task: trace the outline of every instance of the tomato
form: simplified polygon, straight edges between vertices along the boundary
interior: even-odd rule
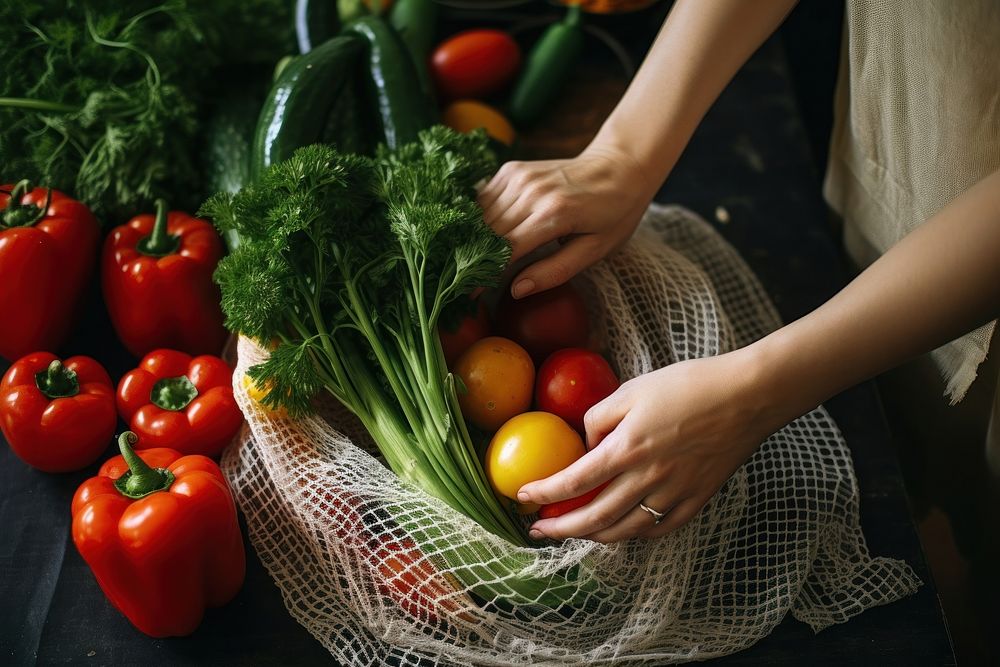
[[[479,428],[488,431],[494,431],[512,417],[528,410],[531,405],[535,373],[533,364],[527,352],[513,341],[498,337],[487,337],[476,342],[459,358],[454,371],[468,390],[458,396],[463,416]]]
[[[448,99],[485,97],[501,91],[517,73],[521,59],[520,49],[515,41],[506,32],[489,29],[477,29],[460,33],[441,43],[431,55],[430,70],[436,86],[442,97]]]
[[[541,506],[538,511],[539,517],[545,519],[557,517],[584,506],[588,504],[608,486],[610,482],[605,482],[589,491],[577,497]]]
[[[479,300],[476,312],[465,317],[459,322],[457,328],[450,332],[446,326],[438,324],[438,333],[448,367],[452,368],[457,360],[471,345],[489,334],[490,325],[485,305]]]
[[[515,130],[508,120],[496,109],[483,103],[472,100],[461,100],[452,103],[446,107],[442,115],[442,123],[458,132],[467,133],[479,128],[483,128],[489,136],[508,146],[513,144],[515,137]]]
[[[568,348],[556,352],[549,356],[538,371],[536,386],[536,405],[541,410],[558,415],[580,432],[584,432],[584,416],[589,409],[614,392],[621,384],[606,360],[599,354],[581,348]]]
[[[575,288],[568,284],[563,285],[519,300],[513,299],[508,292],[502,299],[498,307],[496,322],[500,334],[516,341],[525,348],[536,362],[540,363],[556,350],[573,347],[586,347],[590,336],[588,315],[585,303]]]
[[[485,472],[496,493],[514,500],[519,489],[527,483],[548,477],[562,470],[584,455],[586,450],[581,437],[561,418],[546,412],[529,412],[515,416],[504,424],[496,433],[488,446],[485,458]]]

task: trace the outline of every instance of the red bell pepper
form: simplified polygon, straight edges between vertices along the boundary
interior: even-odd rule
[[[100,225],[86,206],[58,191],[33,187],[24,179],[16,185],[0,185],[0,309],[4,322],[0,329],[0,356],[13,360],[38,350],[59,348],[66,338],[85,287],[94,268],[100,237]]]
[[[64,472],[78,470],[92,464],[110,444],[117,422],[114,388],[106,371],[93,358],[77,356],[61,361],[52,353],[36,352],[20,359],[10,367],[0,382],[0,428],[15,454],[27,464],[45,472]]]
[[[140,448],[167,447],[186,453],[217,457],[236,434],[244,419],[233,396],[232,370],[222,359],[209,355],[194,357],[174,350],[155,350],[144,357],[137,368],[127,373],[119,383],[117,394],[119,414],[139,436]]]
[[[157,348],[177,349],[192,354],[219,354],[227,338],[220,304],[221,294],[211,277],[224,251],[220,239],[210,222],[177,211],[167,212],[165,201],[158,200],[156,215],[140,215],[113,230],[105,241],[102,262],[102,283],[104,297],[116,334],[133,355],[140,357]]]
[[[148,449],[137,453],[129,446],[136,442],[135,433],[125,432],[118,438],[122,454],[106,462],[96,476],[81,484],[72,501],[72,538],[109,600],[142,632],[155,637],[180,636],[192,633],[200,623],[206,608],[225,605],[240,591],[245,575],[245,554],[233,498],[219,467],[209,459],[199,455],[185,456],[170,449]]]

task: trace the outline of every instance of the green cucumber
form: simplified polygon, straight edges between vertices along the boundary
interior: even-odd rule
[[[432,99],[434,91],[429,71],[428,64],[431,52],[436,42],[436,27],[439,12],[436,0],[396,0],[391,10],[389,19],[392,26],[399,34],[410,53],[417,71],[423,91]]]
[[[508,108],[508,117],[519,127],[530,125],[543,114],[564,84],[573,66],[582,53],[584,34],[580,26],[581,12],[579,5],[571,5],[564,20],[549,27],[532,49],[520,76],[515,84]]]
[[[361,36],[367,44],[368,52],[367,84],[372,107],[376,109],[381,122],[383,142],[391,149],[416,140],[418,132],[434,124],[435,118],[433,103],[422,90],[413,60],[399,36],[391,26],[377,16],[364,16],[345,26],[345,33]]]
[[[296,0],[295,13],[295,28],[297,41],[300,53],[304,54],[309,52],[337,34],[340,29],[340,21],[335,0]]]
[[[273,85],[260,112],[251,150],[250,172],[254,181],[272,164],[289,158],[295,149],[321,141],[330,114],[343,90],[351,84],[365,42],[352,34],[332,38],[306,54],[294,59],[282,70]]]

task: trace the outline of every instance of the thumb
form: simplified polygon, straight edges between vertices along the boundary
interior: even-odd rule
[[[587,235],[574,238],[569,241],[553,254],[538,261],[525,268],[513,281],[511,291],[513,298],[518,299],[562,285],[579,273],[602,258],[603,254],[599,237]]]

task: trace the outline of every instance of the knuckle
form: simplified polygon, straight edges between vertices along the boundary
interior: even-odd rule
[[[606,528],[612,525],[615,521],[617,517],[607,510],[601,509],[599,510],[593,510],[589,513],[588,520],[588,525],[600,529]]]

